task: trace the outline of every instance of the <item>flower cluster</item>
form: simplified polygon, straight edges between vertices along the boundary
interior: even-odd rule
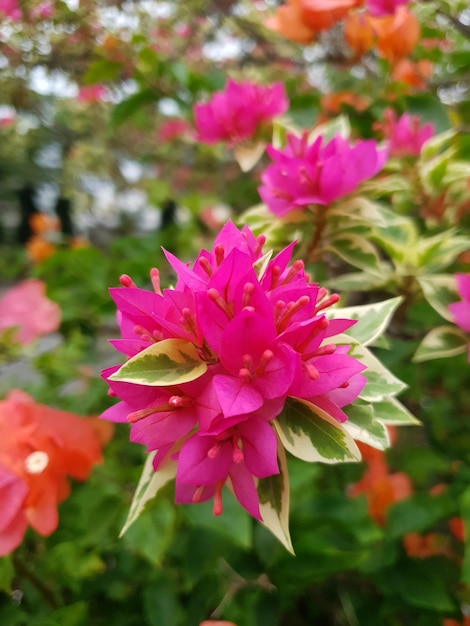
[[[0,557],[7,554],[20,545],[28,524],[41,535],[48,536],[58,527],[57,505],[69,495],[70,489],[67,476],[84,481],[89,475],[94,465],[101,462],[101,446],[109,437],[112,431],[96,419],[87,419],[37,403],[24,391],[12,390],[5,400],[0,401]]]
[[[295,209],[314,204],[326,205],[354,191],[361,182],[375,175],[384,165],[387,155],[386,150],[378,150],[376,142],[372,140],[359,141],[353,146],[340,136],[336,136],[325,144],[322,136],[317,137],[312,144],[308,144],[308,136],[305,132],[300,138],[289,133],[286,146],[282,151],[270,146],[266,149],[274,163],[265,170],[261,177],[262,185],[259,189],[260,196],[271,211],[276,215],[281,216]]]
[[[470,274],[456,274],[457,288],[462,300],[449,305],[449,310],[453,317],[456,324],[463,330],[468,333],[470,333]],[[469,346],[468,358],[470,363],[470,344]]]
[[[224,91],[216,92],[207,103],[195,105],[194,110],[195,122],[199,141],[210,144],[222,141],[228,142],[233,145],[247,139],[251,138],[262,124],[285,112],[289,105],[282,82],[268,86],[263,86],[246,81],[238,83],[229,79]]]
[[[167,258],[178,277],[174,289],[160,290],[158,270],[150,272],[155,292],[139,289],[128,276],[121,277],[122,288],[111,289],[111,294],[117,306],[122,338],[111,343],[129,358],[125,365],[104,369],[103,376],[120,401],[101,416],[112,421],[131,423],[131,441],[146,445],[148,451],[156,451],[153,464],[155,471],[171,463],[175,464],[177,501],[190,503],[214,498],[214,514],[222,513],[222,488],[227,482],[242,505],[254,518],[261,519],[256,480],[279,473],[277,455],[278,443],[274,425],[289,396],[304,400],[339,423],[348,418],[341,408],[355,399],[365,384],[364,365],[348,354],[349,345],[334,345],[329,339],[351,327],[355,322],[348,319],[326,319],[325,310],[339,299],[310,281],[301,261],[291,262],[293,243],[272,259],[262,256],[263,236],[256,238],[246,226],[240,232],[230,221],[220,232],[211,251],[202,250],[191,269],[167,251]]]

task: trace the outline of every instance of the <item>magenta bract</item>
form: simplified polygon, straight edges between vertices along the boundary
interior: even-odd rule
[[[449,310],[454,318],[454,322],[463,330],[468,333],[470,333],[470,274],[456,274],[457,288],[462,300],[458,302],[449,305]],[[470,344],[468,356],[470,361]]]
[[[371,140],[360,141],[353,145],[339,135],[323,145],[323,137],[319,136],[312,144],[308,144],[308,136],[306,132],[300,137],[288,134],[286,147],[282,150],[277,150],[271,146],[266,149],[274,163],[265,170],[261,177],[262,185],[258,190],[261,197],[272,213],[281,216],[293,210],[315,204],[326,205],[354,191],[360,183],[375,175],[384,165],[387,155],[386,150],[379,150],[375,141]]]
[[[102,417],[117,422],[130,422],[131,440],[145,445],[148,451],[158,451],[153,464],[156,470],[165,459],[177,461],[176,498],[178,502],[199,502],[214,497],[214,514],[222,513],[222,488],[228,481],[235,495],[246,510],[257,519],[261,518],[255,480],[278,473],[277,449],[278,441],[273,426],[289,396],[305,399],[341,422],[348,419],[341,408],[355,399],[364,386],[363,365],[347,353],[348,347],[331,344],[328,339],[347,330],[355,322],[342,319],[328,320],[323,311],[339,299],[310,281],[301,261],[291,262],[293,243],[258,270],[256,262],[261,259],[264,236],[255,237],[246,226],[240,231],[230,222],[221,231],[210,251],[202,250],[192,268],[168,252],[166,256],[177,275],[175,289],[160,290],[157,270],[150,271],[155,292],[138,289],[128,276],[121,277],[122,288],[110,290],[117,305],[122,338],[112,342],[119,351],[130,357],[153,345],[169,339],[188,342],[207,366],[204,373],[189,382],[156,386],[110,379],[119,367],[108,368],[101,373],[109,385],[111,393],[122,400],[104,412]]]
[[[276,83],[270,86],[264,86],[245,81],[238,83],[229,79],[224,91],[216,92],[206,104],[196,104],[194,108],[195,122],[199,141],[210,144],[222,141],[226,141],[233,145],[253,136],[260,125],[285,112],[289,106],[284,87],[281,83]]]

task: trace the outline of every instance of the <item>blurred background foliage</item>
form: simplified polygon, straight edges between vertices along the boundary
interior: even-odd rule
[[[142,287],[150,287],[149,269],[159,266],[165,286],[175,280],[163,262],[162,246],[189,260],[201,246],[208,247],[225,219],[250,221],[241,213],[258,202],[259,175],[268,162],[266,155],[249,172],[242,172],[227,145],[203,146],[195,137],[191,107],[225,85],[226,76],[268,83],[283,78],[291,102],[287,122],[310,130],[314,125],[347,115],[351,137],[374,138],[386,108],[412,113],[434,124],[437,132],[454,129],[452,156],[424,170],[421,188],[410,187],[410,168],[403,162],[362,194],[415,221],[418,240],[456,226],[459,236],[469,239],[470,174],[457,165],[470,159],[470,15],[466,1],[422,0],[410,5],[421,26],[420,40],[406,58],[412,65],[397,79],[395,66],[372,49],[358,56],[345,39],[341,21],[305,46],[288,40],[264,25],[280,4],[274,1],[222,0],[121,2],[90,0],[46,3],[21,0],[22,19],[4,18],[0,25],[0,259],[2,291],[26,277],[38,277],[47,283],[47,295],[62,308],[62,325],[54,340],[21,351],[4,338],[0,346],[0,393],[21,387],[40,402],[82,415],[97,415],[112,403],[99,376],[100,369],[116,361],[106,339],[117,336],[114,306],[107,291],[126,272]],[[470,367],[464,354],[440,361],[411,362],[426,332],[443,321],[426,300],[416,298],[400,309],[389,331],[388,346],[377,349],[383,362],[409,386],[400,398],[423,425],[396,432],[393,448],[362,464],[325,466],[288,459],[291,482],[291,532],[297,557],[290,556],[276,540],[227,496],[223,517],[213,518],[209,505],[174,507],[172,489],[164,489],[122,539],[118,539],[142,466],[143,450],[128,441],[127,427],[120,424],[104,452],[105,462],[60,505],[60,528],[47,539],[29,531],[18,551],[0,559],[0,624],[9,626],[197,626],[204,618],[222,618],[243,626],[457,626],[470,617],[470,495]],[[348,256],[326,254],[311,266],[314,277],[322,280],[363,268]],[[350,301],[365,302],[406,291],[397,275],[359,294],[344,283],[343,291]],[[303,233],[297,223],[274,225],[269,242],[275,247]],[[447,273],[470,270],[470,258],[463,248],[443,266]],[[378,234],[364,233],[391,265],[397,260]],[[50,222],[33,225],[32,215],[46,215]]]

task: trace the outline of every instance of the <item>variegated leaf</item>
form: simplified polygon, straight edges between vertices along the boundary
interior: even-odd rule
[[[324,283],[330,289],[342,291],[368,291],[382,287],[386,284],[392,268],[386,264],[382,264],[382,268],[380,272],[357,272],[347,273],[329,280]]]
[[[368,381],[361,393],[359,397],[368,402],[374,402],[379,401],[391,395],[395,395],[406,389],[406,384],[397,378],[364,346],[354,345],[351,351],[351,355],[367,366],[367,370],[364,373]]]
[[[469,339],[467,335],[457,327],[448,325],[446,326],[440,326],[433,329],[426,335],[417,350],[412,360],[417,363],[440,358],[452,357],[467,351],[469,343]]]
[[[352,462],[360,460],[361,455],[353,439],[337,421],[322,409],[306,400],[295,398],[287,398],[284,409],[274,422],[276,429],[284,447],[296,457],[309,462],[321,462],[330,464],[342,462]]]
[[[289,497],[290,492],[286,456],[283,446],[278,443],[278,462],[280,473],[259,480],[257,488],[260,506],[260,512],[263,519],[263,523],[284,546],[290,553],[294,554],[292,543],[289,530]]]
[[[262,278],[268,266],[273,254],[273,250],[269,250],[269,251],[256,261],[254,262],[253,267],[259,280]]]
[[[357,342],[363,345],[367,345],[375,341],[385,330],[388,326],[393,315],[402,300],[401,296],[372,304],[330,309],[329,317],[345,319],[354,319],[359,321],[355,325],[346,331],[346,334],[351,336]]]
[[[378,270],[380,264],[380,260],[375,247],[364,237],[358,234],[344,232],[332,240],[325,248],[355,267],[368,271],[373,270]]]
[[[347,407],[345,411],[348,416],[348,421],[342,424],[346,431],[355,439],[380,450],[384,450],[389,447],[390,443],[388,431],[384,424],[375,417],[374,406],[369,404],[360,404],[356,403]]]
[[[153,461],[156,453],[153,452],[148,455],[136,490],[134,494],[130,509],[126,520],[120,534],[121,538],[143,511],[146,503],[155,497],[160,490],[170,481],[176,477],[176,461],[169,461],[161,465],[156,472],[153,468]]]
[[[167,339],[152,345],[131,358],[116,372],[110,376],[111,380],[150,386],[158,386],[177,385],[197,379],[207,371],[207,363],[203,361],[192,343],[178,339]]]
[[[457,291],[455,277],[449,274],[435,274],[437,275],[418,276],[417,280],[428,303],[445,319],[449,321],[453,321],[453,317],[448,309],[448,305],[458,300],[459,298]]]
[[[395,425],[399,426],[414,425],[419,425],[420,421],[400,402],[395,397],[389,397],[372,404],[376,418],[387,425]]]

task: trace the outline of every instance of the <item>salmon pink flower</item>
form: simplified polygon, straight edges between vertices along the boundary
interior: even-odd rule
[[[178,277],[174,289],[161,290],[156,268],[150,271],[154,292],[139,289],[128,276],[120,277],[123,287],[110,291],[118,307],[118,317],[122,338],[111,343],[130,359],[121,367],[113,366],[101,374],[120,401],[101,416],[111,421],[131,423],[131,440],[145,445],[148,451],[157,451],[152,465],[156,471],[166,463],[176,464],[176,501],[197,502],[214,498],[214,514],[222,513],[222,489],[227,482],[244,508],[255,518],[261,519],[256,481],[278,474],[278,441],[274,427],[288,397],[302,398],[340,423],[348,418],[341,408],[354,400],[364,387],[363,365],[349,354],[347,345],[335,346],[328,339],[347,330],[355,322],[345,319],[326,319],[325,310],[339,299],[308,279],[301,261],[292,262],[293,243],[259,269],[264,237],[256,237],[246,226],[240,231],[230,221],[218,235],[211,250],[202,250],[191,267],[167,251],[166,256]],[[187,362],[199,372],[187,379],[184,370]]]
[[[215,93],[207,103],[195,105],[194,110],[195,122],[198,134],[198,140],[204,143],[212,144],[221,141],[226,141],[233,145],[247,139],[251,138],[262,124],[285,112],[289,106],[284,87],[281,83],[275,83],[270,86],[264,86],[246,81],[238,83],[229,78],[224,91]]]
[[[101,446],[109,436],[109,432],[104,432],[100,423],[95,424],[94,420],[81,417],[37,403],[28,394],[14,389],[0,404],[0,557],[10,552],[21,543],[27,524],[43,536],[50,535],[58,526],[57,505],[69,495],[70,489],[67,476],[83,481],[88,477],[94,465],[101,462]]]
[[[59,328],[61,317],[60,307],[45,296],[46,286],[44,282],[37,279],[28,279],[8,290],[0,300],[0,333],[10,328],[16,329],[14,336],[15,340],[24,345],[32,342],[42,336],[55,331]]]
[[[457,274],[456,277],[457,285],[457,289],[462,299],[461,301],[449,305],[449,310],[454,319],[454,322],[465,332],[470,333],[470,274]],[[470,344],[469,346],[469,363],[470,361]]]
[[[267,168],[261,177],[262,185],[259,189],[260,195],[272,213],[281,216],[295,209],[314,204],[326,205],[354,191],[361,182],[373,176],[383,167],[387,154],[385,150],[378,150],[376,142],[371,140],[361,141],[351,146],[346,139],[336,136],[323,146],[323,137],[319,136],[312,144],[308,144],[308,136],[305,132],[300,138],[291,134],[287,136],[287,146],[281,151],[270,146],[266,149],[274,163]]]

